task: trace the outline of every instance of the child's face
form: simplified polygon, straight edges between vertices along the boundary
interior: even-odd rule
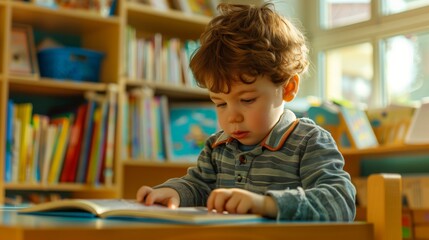
[[[231,90],[228,94],[222,93],[216,93],[210,92],[210,98],[215,103],[216,107],[220,126],[225,132],[245,145],[255,145],[262,141],[276,123],[283,112],[283,87],[274,85],[271,81],[269,77],[263,76],[259,76],[255,82],[251,84],[246,84],[239,81],[232,85]]]

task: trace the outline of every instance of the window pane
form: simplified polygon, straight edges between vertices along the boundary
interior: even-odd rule
[[[385,15],[397,13],[425,6],[429,5],[429,0],[384,0],[383,2],[382,0],[383,8],[383,12]]]
[[[369,20],[371,16],[371,0],[320,0],[321,10],[321,17],[320,21],[322,25],[321,28],[333,28],[352,24]]]
[[[330,100],[346,100],[355,104],[360,104],[369,105],[372,99],[373,91],[372,81],[373,79],[373,49],[371,43],[363,43],[361,44],[355,45],[329,50],[325,52],[326,67],[325,71],[326,87],[326,97]]]
[[[424,33],[401,35],[389,38],[384,41],[383,54],[385,64],[383,66],[384,79],[387,89],[388,101],[391,103],[407,103],[420,100],[424,97],[429,96],[429,32]]]

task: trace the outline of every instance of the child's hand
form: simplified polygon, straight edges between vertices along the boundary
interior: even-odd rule
[[[248,213],[260,214],[267,217],[275,218],[277,215],[277,207],[275,202],[270,196],[266,196],[250,192],[246,190],[233,188],[231,189],[217,189],[212,191],[208,199],[207,203],[207,207],[209,211],[215,210],[217,212],[223,212],[243,214]]]
[[[154,189],[150,187],[146,186],[142,186],[137,192],[136,197],[137,201],[140,202],[144,203],[146,205],[152,205],[156,203],[166,206],[170,208],[177,208],[180,204],[180,199],[179,195],[174,189],[168,188],[164,188]]]

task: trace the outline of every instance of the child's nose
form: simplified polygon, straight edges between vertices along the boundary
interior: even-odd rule
[[[244,117],[243,119],[243,114],[239,111],[235,109],[230,109],[229,116],[229,122],[233,123],[235,122],[239,122],[243,121]]]

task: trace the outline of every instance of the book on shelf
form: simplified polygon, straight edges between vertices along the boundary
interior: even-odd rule
[[[120,102],[122,107],[118,108],[119,112],[120,117],[121,115],[122,123],[120,129],[121,139],[121,143],[120,158],[123,159],[128,159],[130,156],[130,140],[129,142],[130,136],[129,131],[130,127],[129,108],[129,95],[127,92],[123,92],[125,93],[119,95],[118,98],[118,102]]]
[[[33,114],[32,120],[33,130],[32,141],[33,143],[32,148],[31,155],[29,159],[29,169],[27,172],[27,179],[31,182],[39,182],[40,180],[40,170],[39,166],[40,160],[39,158],[41,153],[41,142],[43,133],[42,132],[42,122],[45,116],[38,114]]]
[[[103,155],[105,148],[104,148],[106,128],[105,129],[106,124],[108,109],[108,104],[104,96],[99,103],[100,107],[95,110],[94,115],[94,125],[91,142],[91,148],[89,158],[88,167],[86,175],[86,182],[92,184],[98,184],[98,178],[102,163]]]
[[[138,30],[132,26],[127,26],[126,31],[126,49],[124,57],[126,76],[132,81],[139,81],[170,84],[180,86],[195,87],[196,83],[189,67],[189,62],[192,55],[199,46],[199,41],[187,39],[185,40],[173,37],[164,36],[160,33],[155,33],[149,36]]]
[[[411,119],[416,108],[414,106],[410,106],[394,105],[392,104],[388,106],[381,108],[375,108],[367,109],[366,113],[376,136],[378,141],[382,145],[401,144],[405,141],[405,136],[411,123]]]
[[[405,139],[405,143],[410,144],[425,144],[429,143],[429,128],[427,128],[427,123],[429,120],[429,99],[424,99],[421,103],[420,107],[417,108],[413,115],[410,126],[409,126]]]
[[[100,181],[105,183],[107,186],[111,186],[113,184],[113,180],[114,166],[113,167],[114,154],[115,130],[116,126],[117,104],[117,95],[118,89],[116,85],[111,84],[108,88],[107,96],[108,106],[107,120],[106,129],[107,133],[106,134],[105,147],[104,164],[103,173],[101,174]]]
[[[173,8],[174,8],[181,11],[186,14],[194,14],[212,17],[217,14],[216,13],[216,8],[219,2],[218,0],[173,0],[172,2]]]
[[[4,182],[11,182],[12,180],[13,148],[13,143],[14,137],[13,139],[14,131],[14,111],[14,104],[13,100],[8,100],[7,107],[6,131],[6,139],[5,156],[4,177]]]
[[[169,125],[170,133],[165,135],[171,137],[166,141],[170,141],[169,148],[170,153],[168,154],[170,162],[171,161],[195,162],[204,146],[206,139],[217,131],[219,130],[217,119],[216,111],[213,104],[208,102],[200,102],[196,103],[177,103],[169,105]]]
[[[129,0],[130,2],[134,2],[143,4],[151,6],[153,8],[160,10],[165,11],[170,9],[169,2],[168,0]]]
[[[182,68],[184,84],[188,87],[196,87],[196,81],[190,68],[189,65],[191,58],[195,52],[200,46],[200,42],[196,40],[189,40],[189,39],[184,41],[183,46],[180,51],[180,57]]]
[[[359,109],[356,107],[352,107],[340,106],[341,125],[342,124],[346,130],[348,136],[352,146],[358,149],[361,149],[373,147],[377,147],[379,144],[371,125],[366,114],[363,110]]]
[[[42,162],[41,163],[41,182],[46,184],[47,182],[48,184],[48,178],[54,153],[54,145],[55,145],[58,128],[57,126],[51,124],[49,125],[48,125],[45,133],[46,135],[43,143],[44,147],[43,154],[41,158]]]
[[[85,96],[88,102],[87,112],[85,117],[84,126],[84,134],[82,142],[82,147],[79,156],[78,165],[75,179],[77,183],[84,183],[86,180],[86,175],[89,163],[89,156],[91,149],[91,141],[94,124],[93,120],[94,114],[95,109],[97,108],[96,93],[92,92],[87,92]]]
[[[129,220],[137,220],[153,222],[179,223],[188,224],[222,224],[240,222],[261,222],[267,220],[258,214],[233,214],[209,212],[205,207],[181,207],[172,209],[159,205],[146,206],[133,200],[117,199],[64,199],[62,200],[52,201],[29,206],[29,207],[18,210],[19,214],[29,214],[44,215],[78,217],[109,218]]]
[[[30,137],[32,132],[31,117],[33,109],[33,105],[30,103],[21,103],[15,105],[17,112],[17,118],[20,122],[20,133],[19,140],[17,143],[19,150],[19,156],[18,154],[19,159],[17,164],[18,166],[18,182],[25,182],[26,180],[27,164],[29,159],[30,151],[29,144],[31,144],[31,140]]]
[[[79,154],[82,146],[84,122],[85,121],[88,104],[83,104],[78,107],[76,114],[76,118],[71,129],[69,143],[64,161],[64,162],[60,179],[61,182],[74,182],[75,180],[76,171],[79,158]]]
[[[78,9],[85,10],[99,14],[104,17],[114,16],[117,6],[117,0],[81,0],[77,1],[65,0],[60,1],[50,0],[31,0],[37,5],[56,9],[57,8]]]
[[[164,123],[163,125],[163,122],[166,116],[163,115],[165,115],[165,111],[163,111],[164,105],[167,100],[167,96],[163,95],[159,96],[154,96],[153,103],[153,121],[154,125],[153,144],[154,149],[153,152],[155,156],[155,159],[163,161],[165,161],[167,157],[166,156],[166,151],[165,138],[166,128]]]
[[[53,150],[53,156],[52,158],[48,176],[48,183],[58,183],[60,179],[61,172],[63,165],[64,159],[68,145],[69,141],[70,129],[71,122],[75,121],[74,120],[74,113],[69,113],[67,117],[67,115],[59,117],[55,117],[51,119],[51,124],[55,125],[58,129]]]

